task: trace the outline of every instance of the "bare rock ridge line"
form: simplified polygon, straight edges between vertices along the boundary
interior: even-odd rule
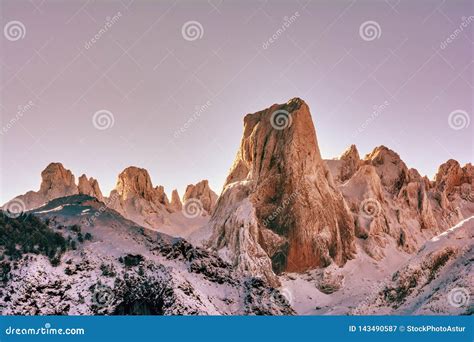
[[[337,160],[327,161],[335,180],[355,218],[355,233],[363,250],[372,257],[378,260],[384,257],[384,247],[393,240],[399,248],[409,253],[415,252],[424,242],[474,213],[473,178],[474,174],[472,165],[468,164],[461,168],[458,162],[451,160],[441,165],[433,181],[421,176],[416,169],[409,169],[398,154],[384,146],[377,147],[363,159],[359,159],[354,145]]]
[[[127,168],[120,173],[117,179],[116,185],[107,198],[103,195],[97,180],[84,174],[79,177],[77,185],[73,174],[60,163],[55,162],[49,164],[41,174],[42,179],[39,191],[30,191],[26,194],[15,197],[14,200],[22,201],[25,210],[35,209],[54,199],[79,194],[89,195],[96,198],[100,201],[106,203],[108,207],[116,210],[125,217],[145,227],[156,229],[161,225],[167,223],[169,214],[181,212],[182,204],[176,189],[172,193],[171,203],[168,199],[163,186],[157,186],[153,187],[152,182],[147,170],[132,166]],[[185,198],[195,198],[201,201],[206,212],[210,213],[218,197],[210,188],[206,179],[194,185],[188,185],[189,193],[185,194]],[[9,207],[7,202],[3,208]]]
[[[441,165],[433,181],[421,176],[417,170],[408,168],[397,153],[384,146],[377,147],[362,160],[355,145],[350,146],[338,160],[322,160],[308,106],[300,99],[296,98],[283,105],[274,105],[262,111],[247,115],[244,120],[244,132],[240,147],[210,222],[213,233],[207,245],[229,258],[242,272],[265,277],[273,284],[278,284],[277,274],[284,271],[297,272],[334,263],[340,266],[353,257],[356,245],[371,257],[378,260],[384,257],[386,244],[394,244],[406,253],[414,253],[424,242],[474,213],[473,179],[474,173],[471,163],[461,168],[458,162],[451,160]]]
[[[264,278],[275,287],[280,283],[278,275],[283,272],[302,272],[310,269],[332,265],[342,266],[362,252],[378,261],[387,255],[387,246],[394,246],[402,252],[414,253],[428,240],[474,214],[474,168],[470,162],[463,167],[456,161],[451,159],[441,165],[433,180],[408,167],[396,152],[384,146],[379,146],[362,158],[355,145],[351,145],[338,159],[322,160],[309,108],[303,100],[295,98],[284,104],[276,104],[264,110],[245,116],[243,138],[220,197],[211,190],[207,179],[188,186],[181,200],[177,190],[172,191],[170,201],[163,186],[154,186],[147,170],[132,166],[125,169],[118,176],[115,188],[108,197],[104,197],[96,179],[81,175],[76,186],[74,174],[59,163],[50,163],[42,173],[40,189],[14,198],[24,204],[24,210],[38,208],[55,199],[80,194],[94,197],[136,224],[173,235],[177,229],[181,231],[199,229],[206,223],[206,246],[216,251],[239,271],[245,274]],[[187,213],[189,203],[200,206],[197,211]],[[203,217],[193,221],[196,213]]]

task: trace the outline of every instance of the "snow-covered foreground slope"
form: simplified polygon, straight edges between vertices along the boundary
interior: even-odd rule
[[[94,198],[82,194],[54,200],[31,213],[48,221],[51,229],[75,241],[74,248],[65,251],[58,266],[54,267],[46,256],[27,253],[18,260],[11,260],[11,269],[0,290],[0,314],[37,315],[59,314],[70,315],[99,314],[161,314],[170,315],[193,314],[294,314],[283,295],[260,280],[241,276],[227,263],[218,257],[202,249],[194,247],[184,240],[143,228],[126,219]]]
[[[125,218],[96,199],[85,195],[76,195],[54,200],[30,213],[48,222],[50,229],[73,241],[74,248],[69,248],[62,255],[59,265],[54,266],[46,255],[27,253],[17,260],[2,259],[1,266],[8,262],[11,269],[0,286],[0,314],[38,315],[55,314],[77,315],[90,314],[209,314],[213,315],[264,314],[273,315],[286,314],[317,315],[356,314],[472,314],[469,297],[473,290],[472,263],[474,259],[474,216],[464,220],[457,225],[426,242],[416,253],[410,254],[398,248],[396,240],[388,240],[384,257],[377,261],[364,252],[362,244],[357,240],[357,257],[348,261],[342,268],[333,264],[325,268],[318,268],[302,273],[284,273],[278,277],[282,287],[274,289],[264,281],[238,272],[228,259],[196,246],[210,236],[209,226],[191,235],[192,245],[185,240],[144,228]]]
[[[289,273],[281,277],[283,286],[281,292],[285,294],[297,313],[305,315],[318,314],[368,314],[373,315],[398,314],[411,315],[426,314],[443,315],[473,314],[472,299],[469,303],[469,298],[473,292],[474,277],[472,271],[472,264],[474,260],[474,215],[429,241],[413,256],[396,248],[394,243],[387,247],[385,256],[381,261],[376,261],[360,251],[357,258],[348,262],[343,268],[330,267],[299,274]]]
[[[367,314],[438,315],[442,314],[451,315],[474,314],[474,309],[471,298],[474,288],[474,277],[472,266],[474,259],[474,216],[471,216],[450,229],[427,242],[405,265],[395,272],[390,280],[376,295],[360,305],[353,313],[358,314]]]

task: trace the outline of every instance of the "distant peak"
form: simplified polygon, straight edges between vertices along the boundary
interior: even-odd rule
[[[389,156],[393,159],[401,160],[399,154],[387,147],[383,145],[381,145],[377,147],[371,152],[365,156],[365,160],[371,160],[383,158],[385,156]]]
[[[130,166],[126,168],[120,173],[121,175],[132,174],[144,173],[148,174],[148,172],[146,169],[137,167],[135,166]]]
[[[70,170],[68,170],[64,167],[62,163],[57,162],[53,162],[49,164],[48,164],[46,168],[42,171],[42,175],[44,174],[48,174],[66,172],[70,172]]]
[[[357,148],[356,145],[352,144],[349,148],[346,149],[340,157],[341,160],[345,160],[352,159],[360,160],[360,156]]]
[[[151,179],[147,170],[133,166],[130,166],[126,168],[119,174],[116,187],[117,192],[125,198],[133,197],[138,195],[139,196],[148,199],[152,199],[154,190],[152,184]]]

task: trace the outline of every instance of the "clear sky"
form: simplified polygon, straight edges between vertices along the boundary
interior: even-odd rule
[[[439,165],[451,157],[463,164],[473,161],[473,53],[474,11],[472,1],[196,1],[146,1],[142,0],[100,1],[1,0],[0,5],[2,35],[0,39],[1,180],[0,203],[39,186],[41,171],[52,161],[60,161],[78,177],[83,173],[98,179],[105,195],[115,186],[117,174],[127,166],[134,165],[148,169],[155,185],[164,185],[168,195],[174,187],[182,192],[187,184],[208,178],[216,193],[220,191],[240,142],[244,115],[297,96],[305,100],[311,109],[323,158],[334,158],[354,142],[363,156],[382,143],[397,151],[405,162],[431,178]]]

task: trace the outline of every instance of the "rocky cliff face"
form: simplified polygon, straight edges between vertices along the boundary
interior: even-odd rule
[[[278,282],[274,274],[286,271],[298,272],[335,263],[341,265],[354,256],[354,226],[352,217],[340,193],[336,188],[326,164],[321,158],[314,128],[308,106],[300,99],[296,98],[283,105],[276,105],[254,114],[247,115],[244,120],[244,132],[240,147],[210,222],[213,232],[210,242],[212,247],[223,252],[244,272],[264,276],[271,282]]]
[[[168,199],[162,186],[153,187],[150,177],[147,170],[132,166],[122,171],[118,177],[116,186],[109,196],[108,206],[116,210],[125,217],[133,221],[142,226],[155,229],[162,224],[166,223],[167,217],[171,210]]]
[[[401,250],[412,253],[428,239],[460,221],[464,217],[471,215],[474,209],[472,199],[472,168],[469,163],[462,169],[456,161],[451,160],[441,166],[433,182],[420,175],[417,170],[408,168],[397,153],[384,146],[377,147],[362,160],[358,160],[355,146],[351,146],[338,160],[327,160],[329,167],[352,212],[355,223],[355,231],[359,243],[367,254],[376,259],[385,257],[384,248],[390,240],[394,240]]]
[[[177,212],[181,211],[182,209],[182,203],[177,190],[175,188],[172,192],[170,205],[173,210]]]
[[[104,198],[101,191],[98,183],[97,180],[91,177],[89,179],[84,173],[78,180],[78,193],[94,197],[103,202]]]
[[[462,168],[457,161],[451,159],[440,166],[434,180],[434,187],[438,192],[442,192],[447,196],[448,200],[452,201],[459,197],[466,200],[474,200],[474,167],[469,163]]]
[[[216,193],[209,188],[208,180],[203,180],[194,185],[192,184],[187,186],[183,199],[184,203],[191,199],[194,199],[199,201],[205,211],[210,214],[214,208],[218,197]]]
[[[17,197],[10,202],[17,201],[21,202],[22,210],[27,210],[38,207],[53,199],[61,197],[73,195],[78,193],[78,189],[75,183],[75,178],[71,171],[64,168],[64,166],[60,163],[51,163],[42,171],[41,176],[42,179],[39,191],[30,191],[23,195]],[[9,204],[8,203],[3,207],[8,208]]]
[[[328,160],[326,161],[329,168],[334,178],[338,182],[344,182],[351,178],[358,169],[362,162],[360,158],[359,153],[355,145],[351,145],[338,159]]]

